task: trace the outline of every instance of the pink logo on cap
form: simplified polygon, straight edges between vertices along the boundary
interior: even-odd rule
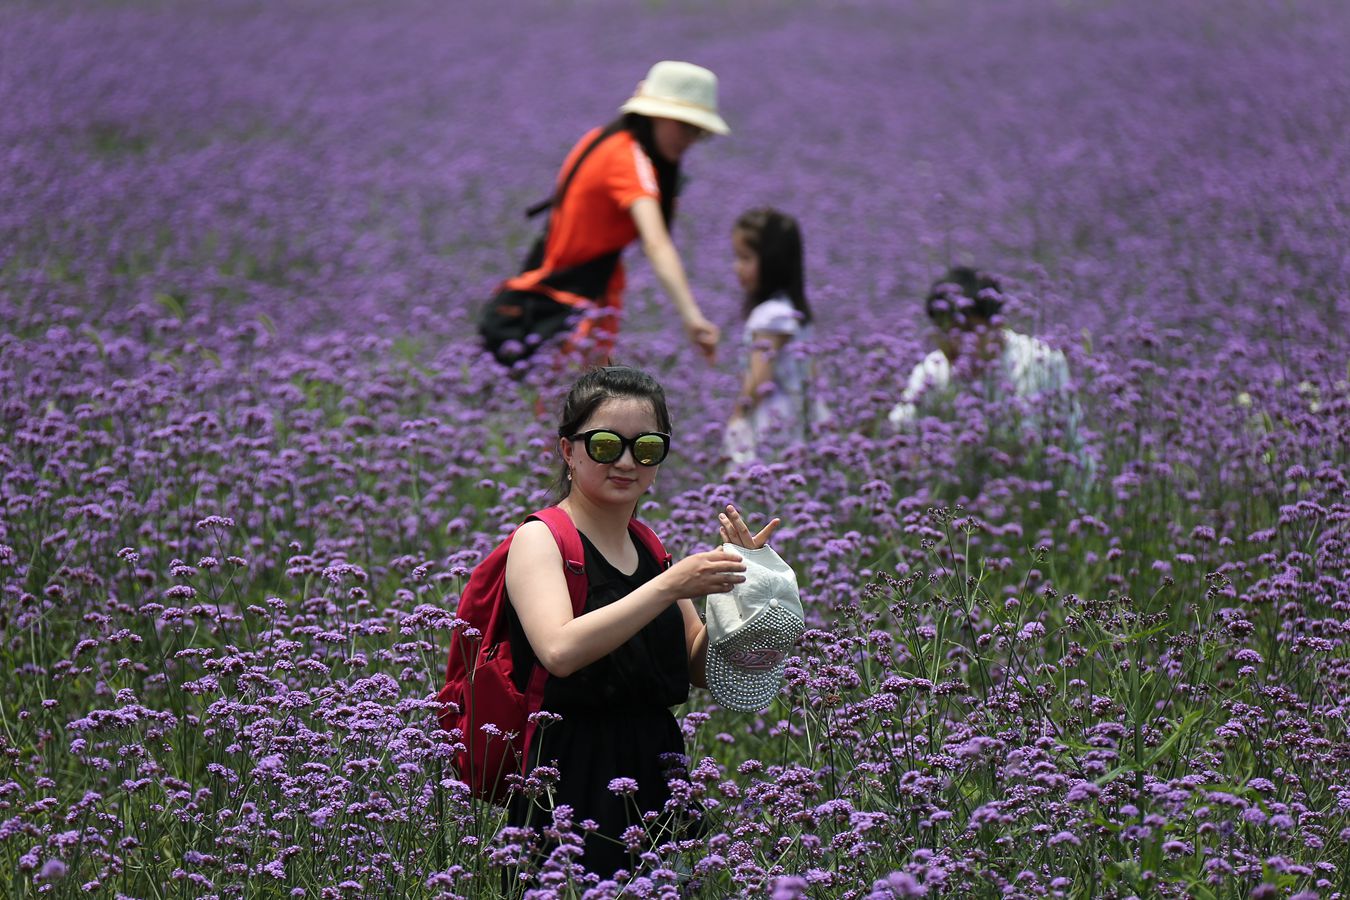
[[[740,650],[727,654],[727,661],[738,668],[752,671],[767,671],[772,669],[786,657],[783,652],[770,649]]]

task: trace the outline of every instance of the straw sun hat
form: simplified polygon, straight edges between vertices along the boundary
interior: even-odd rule
[[[633,96],[620,107],[620,112],[631,112],[653,117],[666,118],[688,123],[718,135],[728,134],[730,129],[717,111],[717,78],[713,72],[703,67],[681,61],[661,61],[652,66],[646,77],[638,86]]]

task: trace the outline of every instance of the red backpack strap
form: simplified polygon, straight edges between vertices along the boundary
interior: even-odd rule
[[[562,556],[565,574],[572,603],[574,618],[583,614],[588,584],[584,567],[584,551],[579,532],[570,516],[558,506],[552,506],[536,512],[530,517],[544,522],[552,534]]]
[[[571,518],[565,511],[555,505],[533,513],[529,518],[537,519],[547,526],[552,534],[561,554],[574,617],[582,615],[584,611],[588,585],[584,564],[584,550],[579,532]],[[547,670],[537,659],[526,688],[525,698],[528,714],[540,711],[548,674]],[[522,753],[522,775],[528,763],[529,750],[536,727],[536,722],[527,720]]]
[[[641,543],[656,560],[660,569],[663,571],[671,566],[672,562],[671,554],[665,549],[660,539],[651,528],[633,517],[629,523],[629,530],[632,536]]]

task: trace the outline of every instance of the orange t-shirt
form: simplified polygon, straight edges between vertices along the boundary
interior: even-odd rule
[[[640,198],[650,197],[659,201],[659,189],[655,171],[643,148],[628,131],[619,131],[604,140],[591,151],[577,171],[560,206],[553,209],[542,267],[506,280],[505,287],[518,290],[537,290],[570,305],[586,299],[538,283],[548,275],[624,248],[639,236],[630,211],[631,205]],[[599,306],[621,309],[625,275],[621,261],[616,267]],[[559,186],[579,154],[601,132],[599,127],[587,133],[569,153],[558,176]]]

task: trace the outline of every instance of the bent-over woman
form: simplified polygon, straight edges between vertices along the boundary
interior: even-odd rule
[[[585,361],[605,363],[614,346],[626,277],[620,255],[628,245],[639,239],[664,291],[675,308],[686,334],[710,361],[714,356],[720,333],[704,315],[690,290],[681,259],[670,236],[685,153],[708,135],[730,133],[717,110],[717,78],[710,70],[686,62],[664,61],[654,65],[631,97],[620,107],[621,117],[584,135],[568,155],[558,176],[558,187],[567,186],[559,204],[553,209],[540,265],[504,282],[507,289],[540,293],[576,308],[596,307],[601,313],[581,320],[567,341],[572,349],[588,338],[592,344],[584,354]]]

